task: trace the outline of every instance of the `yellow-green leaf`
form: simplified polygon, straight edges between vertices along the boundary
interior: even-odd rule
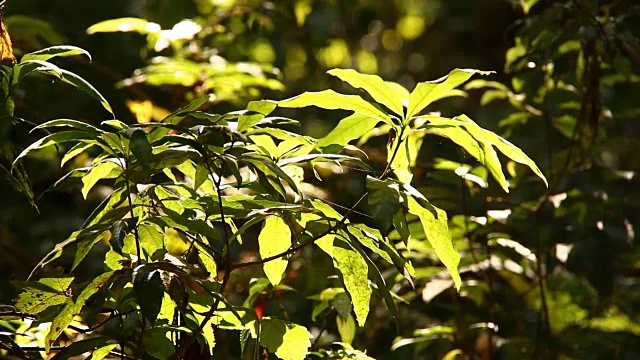
[[[477,73],[483,75],[487,75],[492,72],[486,71],[482,71],[471,69],[455,69],[446,76],[434,81],[430,81],[419,83],[410,95],[409,104],[407,114],[407,119],[417,114],[430,104],[435,101],[451,95],[458,95],[458,92],[448,93],[453,89],[467,81],[473,75]]]
[[[91,26],[87,30],[88,35],[100,32],[136,32],[142,34],[147,34],[153,32],[159,32],[161,29],[158,24],[139,18],[127,17],[129,18],[121,18],[108,20],[100,22]]]
[[[418,216],[428,240],[434,249],[436,254],[449,271],[458,290],[461,284],[461,279],[458,271],[458,267],[460,260],[460,256],[453,247],[452,240],[448,227],[446,212],[433,206],[429,209],[424,208],[412,195],[406,196],[409,213]],[[420,200],[426,201],[425,198]]]
[[[249,326],[252,338],[259,338],[260,344],[268,349],[269,352],[273,353],[279,358],[283,360],[304,360],[311,345],[310,340],[313,337],[306,328],[300,325],[273,318],[266,317],[260,322],[254,321]]]
[[[45,346],[47,353],[51,345],[68,326],[72,321],[74,316],[78,314],[85,304],[88,299],[94,294],[99,291],[103,284],[110,279],[114,272],[107,272],[100,275],[87,285],[76,299],[69,298],[65,303],[61,311],[57,313],[51,324],[51,328],[45,339]]]
[[[355,113],[341,120],[340,121],[337,126],[326,135],[318,140],[318,146],[323,147],[335,144],[343,146],[347,144],[351,140],[359,138],[370,131],[376,126],[380,119],[374,118],[357,113]]]
[[[519,163],[527,166],[548,185],[548,183],[544,175],[532,159],[527,156],[523,151],[511,143],[507,140],[492,132],[484,129],[479,126],[471,119],[465,115],[461,115],[453,119],[456,120],[464,121],[464,126],[475,139],[482,142],[487,142],[494,146],[501,152],[512,160]]]
[[[83,176],[82,181],[83,182],[82,195],[86,200],[88,193],[99,180],[103,179],[107,179],[114,178],[118,176],[122,173],[122,169],[120,165],[112,161],[105,161],[93,167],[88,173]]]
[[[279,102],[277,106],[291,108],[298,108],[310,106],[314,106],[331,110],[340,109],[353,111],[358,114],[383,121],[392,125],[392,122],[389,116],[358,96],[352,95],[346,95],[338,93],[332,90],[327,90],[318,92],[307,92],[292,98],[284,100]]]
[[[370,303],[371,291],[368,278],[368,266],[366,262],[359,253],[351,248],[348,244],[343,241],[334,241],[333,254],[334,266],[340,271],[344,285],[351,298],[355,315],[359,326],[363,326],[368,315]]]
[[[466,152],[488,168],[490,172],[503,189],[508,193],[508,185],[499,160],[496,153],[491,144],[482,143],[475,139],[466,129],[461,126],[461,122],[452,119],[430,116],[420,117],[420,119],[429,119],[429,125],[425,126],[427,134],[432,134],[448,138],[458,145],[462,147]]]
[[[398,93],[394,87],[389,86],[379,77],[375,75],[368,75],[359,73],[352,69],[335,69],[328,71],[329,74],[335,76],[348,83],[355,88],[361,88],[367,92],[377,102],[385,106],[400,117],[403,117],[403,107],[402,103],[403,97],[403,93]]]
[[[291,245],[291,230],[282,218],[276,216],[272,216],[266,219],[262,230],[258,238],[260,250],[260,255],[262,259],[279,254],[287,250]],[[263,268],[266,275],[270,282],[274,285],[279,284],[288,264],[288,260],[283,258],[278,258],[263,264]]]

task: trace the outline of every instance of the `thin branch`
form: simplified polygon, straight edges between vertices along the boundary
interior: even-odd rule
[[[253,261],[234,264],[231,266],[231,270],[253,266],[263,264],[294,253],[314,243],[318,240],[325,236],[330,234],[337,230],[340,226],[344,225],[348,217],[354,210],[364,199],[368,194],[366,191],[361,197],[349,210],[338,222],[328,229],[322,233],[316,236],[311,239],[306,241],[278,254],[273,255],[260,260]]]

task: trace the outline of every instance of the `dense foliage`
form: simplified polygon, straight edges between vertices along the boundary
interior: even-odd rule
[[[206,358],[413,358],[630,358],[640,350],[636,238],[637,223],[638,105],[634,101],[640,61],[639,8],[622,1],[495,1],[476,8],[464,2],[416,1],[412,2],[196,1],[190,6],[167,1],[96,4],[84,24],[70,23],[64,29],[64,11],[8,1],[2,36],[1,166],[7,187],[0,227],[11,283],[2,284],[1,355],[16,358]],[[488,25],[486,17],[496,11],[505,16]],[[69,13],[89,13],[79,4],[69,6]]]

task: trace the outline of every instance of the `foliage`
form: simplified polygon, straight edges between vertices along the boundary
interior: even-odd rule
[[[95,62],[76,62],[89,52],[61,44],[67,40],[44,21],[20,15],[6,17],[20,63],[3,67],[3,167],[6,179],[43,213],[21,229],[42,227],[47,237],[35,237],[48,252],[26,280],[18,272],[14,302],[4,307],[0,326],[3,355],[27,358],[41,356],[69,357],[201,358],[213,353],[218,358],[419,358],[620,357],[637,352],[635,257],[637,138],[633,95],[637,88],[637,11],[626,3],[574,1],[511,1],[515,12],[493,1],[474,11],[459,2],[312,2],[299,0],[275,4],[259,1],[196,2],[190,13],[177,5],[132,5],[130,11],[88,16],[85,23],[92,43],[104,43],[109,55],[87,42]],[[481,51],[456,32],[488,12],[495,8],[514,17],[473,28],[483,43]],[[47,90],[39,74],[69,83],[89,97],[71,97]],[[475,55],[455,58],[460,67],[504,69],[489,78],[490,72],[458,68],[436,81],[419,82],[449,68],[457,51]],[[501,54],[504,33],[515,42],[502,59],[486,64],[483,53]],[[127,74],[104,81],[94,75],[108,67]],[[43,115],[33,112],[40,97],[53,104]],[[19,209],[23,200],[10,199],[8,209]],[[70,106],[92,99],[97,107]],[[37,27],[44,36],[25,30]],[[486,35],[495,26],[498,36]],[[84,29],[66,31],[70,37]]]

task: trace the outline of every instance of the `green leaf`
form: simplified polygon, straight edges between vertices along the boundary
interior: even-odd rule
[[[544,175],[532,159],[527,156],[523,151],[505,139],[490,131],[484,129],[479,126],[471,119],[465,115],[461,115],[453,119],[462,121],[465,128],[473,137],[479,141],[488,143],[496,147],[501,152],[512,160],[519,163],[527,166],[539,177],[544,181],[547,187],[548,183]]]
[[[278,102],[278,106],[290,108],[298,108],[310,106],[314,106],[330,110],[341,109],[353,111],[358,114],[383,121],[392,125],[392,122],[388,115],[378,109],[358,96],[339,94],[332,90],[326,90],[319,92],[306,92],[298,96]]]
[[[166,360],[170,359],[171,355],[176,351],[172,341],[167,336],[168,328],[164,327],[156,327],[158,328],[147,329],[145,330],[143,339],[141,344],[145,351],[155,359]]]
[[[410,144],[409,136],[403,138],[405,139],[396,140],[395,147],[387,147],[387,161],[390,165],[389,166],[394,172],[400,182],[408,184],[412,182],[413,174],[410,169],[411,165],[410,152],[409,148]]]
[[[336,323],[341,340],[341,342],[351,344],[355,336],[356,330],[356,325],[353,317],[350,315],[345,318],[338,316],[336,318]]]
[[[353,247],[360,255],[367,265],[368,273],[376,283],[378,289],[393,317],[397,318],[397,310],[392,295],[387,286],[377,266],[376,265],[363,250],[359,242],[364,239],[359,238],[351,243]],[[374,248],[368,247],[373,250],[378,254],[384,254]],[[381,255],[385,260],[390,261],[388,256]],[[348,233],[349,238],[353,238],[352,234]]]
[[[16,304],[16,309],[21,312],[29,314],[39,314],[48,307],[62,304],[68,300],[71,295],[66,292],[74,279],[73,277],[52,277],[50,278],[43,278],[34,283],[27,283],[18,297]]]
[[[405,197],[409,213],[418,216],[424,230],[425,235],[432,246],[436,254],[449,271],[457,289],[460,290],[461,280],[458,270],[458,266],[460,261],[460,256],[453,247],[451,236],[449,232],[446,212],[433,206],[429,209],[424,208],[411,194]],[[420,200],[426,201],[425,198]]]
[[[17,156],[13,163],[14,167],[18,161],[32,151],[50,146],[59,144],[67,142],[85,140],[90,140],[94,138],[92,135],[83,131],[72,130],[68,131],[65,131],[48,135],[40,139],[30,145]]]
[[[407,246],[411,235],[408,226],[404,211],[404,209],[399,209],[394,216],[392,220],[395,229],[398,233],[405,246]]]
[[[349,294],[351,299],[359,326],[364,326],[369,310],[371,293],[371,289],[369,285],[367,263],[360,254],[343,241],[335,239],[333,246],[333,257],[334,267],[339,270],[345,288]]]
[[[461,147],[470,155],[476,159],[482,164],[486,166],[492,175],[504,190],[508,192],[508,185],[497,155],[490,144],[484,145],[477,140],[457,122],[451,119],[435,117],[419,117],[422,119],[429,119],[429,124],[424,126],[428,134],[432,134],[448,138]]]
[[[159,270],[147,265],[140,265],[133,271],[133,286],[137,303],[138,303],[144,317],[153,324],[161,310],[164,291],[166,290]]]
[[[71,358],[80,356],[87,352],[100,348],[106,345],[110,342],[110,338],[101,336],[97,337],[75,341],[51,358],[51,360],[66,360]]]
[[[394,245],[384,237],[376,230],[370,228],[363,224],[349,225],[348,236],[366,247],[378,255],[389,263],[392,263],[401,274],[411,282],[412,282],[412,277],[415,276],[415,270],[409,261],[400,255]]]
[[[368,198],[369,212],[375,221],[378,229],[384,234],[391,226],[393,217],[401,206],[399,185],[391,179],[379,180],[367,175],[366,182],[366,187],[369,194]]]
[[[328,134],[318,140],[318,146],[325,147],[335,144],[342,146],[346,145],[351,140],[359,138],[373,129],[377,125],[380,120],[379,119],[355,113],[341,120],[335,128]]]
[[[121,121],[116,119],[112,119],[110,120],[106,120],[101,123],[101,125],[106,126],[108,126],[118,130],[125,130],[130,128],[128,125]]]
[[[252,135],[249,137],[254,144],[258,146],[263,154],[276,158],[278,153],[276,144],[271,136],[265,135]]]
[[[239,115],[238,120],[237,131],[242,132],[252,127],[260,122],[264,117],[272,112],[277,106],[277,102],[269,100],[261,100],[259,101],[253,101],[248,104],[247,110],[256,113],[245,114]]]
[[[51,120],[39,125],[32,130],[32,132],[38,129],[48,128],[53,127],[70,127],[76,130],[84,131],[90,134],[97,136],[100,134],[104,133],[104,131],[84,122],[79,121],[70,119],[54,119],[56,120]]]
[[[142,34],[146,34],[159,32],[161,30],[160,25],[140,18],[127,17],[127,18],[112,19],[100,22],[91,26],[87,30],[88,35],[101,32],[136,32]]]
[[[270,100],[259,100],[257,101],[251,101],[247,106],[247,110],[259,113],[266,116],[267,115],[274,111],[278,104],[277,102]]]
[[[404,113],[403,114],[402,94],[399,94],[394,87],[389,86],[379,77],[375,75],[371,75],[361,74],[352,69],[331,69],[328,73],[341,79],[356,88],[361,88],[367,92],[377,102],[385,106],[396,114],[401,118],[403,117]]]
[[[88,193],[99,180],[105,179],[109,179],[118,177],[122,172],[122,167],[114,161],[105,161],[92,167],[90,171],[82,177],[83,186],[82,191],[82,195],[86,200]]]
[[[114,272],[107,272],[98,276],[85,287],[75,301],[72,299],[68,299],[61,310],[52,321],[50,330],[45,339],[45,346],[47,353],[49,350],[51,345],[68,326],[72,322],[74,317],[79,313],[89,298],[101,289],[104,284],[111,278]]]
[[[97,349],[85,360],[101,360],[105,358],[118,344],[116,343],[117,344],[111,344]]]
[[[117,220],[113,225],[111,229],[111,237],[109,241],[112,248],[117,254],[123,255],[123,249],[125,245],[125,238],[129,232],[129,227],[126,221],[122,220]]]
[[[95,143],[79,143],[75,145],[68,151],[67,151],[61,160],[61,162],[60,166],[62,167],[70,160],[76,156],[79,155],[87,150],[92,147],[96,145]]]
[[[262,259],[279,254],[289,249],[291,245],[291,230],[284,220],[278,216],[271,216],[265,220],[263,227],[258,238],[260,250],[260,255]],[[262,264],[264,271],[271,284],[275,285],[279,284],[288,264],[288,260],[283,257]]]
[[[76,236],[77,248],[72,266],[71,271],[73,271],[77,266],[86,256],[96,243],[103,239],[103,235],[106,231],[102,229],[97,229],[99,230],[87,231],[83,230]],[[108,225],[104,225],[105,228]]]
[[[163,119],[160,123],[165,123],[169,125],[177,125],[186,117],[191,113],[199,108],[207,102],[209,98],[208,96],[203,96],[194,100],[185,106],[175,111]],[[169,133],[170,129],[165,127],[156,127],[149,135],[149,142],[152,143],[159,140]]]
[[[137,230],[140,243],[140,247],[149,260],[157,250],[163,249],[164,243],[164,231],[154,224],[143,223],[138,226]]]
[[[36,71],[54,76],[58,78],[64,82],[74,86],[100,102],[103,107],[113,115],[113,111],[110,105],[104,97],[89,83],[81,77],[74,73],[56,66],[48,62],[39,60],[29,60],[21,62],[22,66],[29,65],[41,65],[33,71]],[[24,77],[29,74],[23,74]]]
[[[474,74],[488,75],[492,73],[488,71],[482,71],[470,69],[455,69],[446,76],[434,81],[420,82],[410,94],[409,104],[407,112],[407,119],[411,118],[433,102],[449,95],[449,91],[464,83]]]
[[[91,62],[91,57],[89,53],[85,50],[81,48],[73,46],[67,45],[58,45],[49,47],[33,52],[23,55],[21,59],[21,63],[28,60],[37,60],[46,61],[52,58],[57,57],[64,57],[82,55],[86,55]]]
[[[310,340],[313,337],[306,328],[300,325],[273,318],[265,317],[259,322],[255,321],[250,325],[250,329],[252,338],[257,339],[259,334],[259,340],[261,345],[266,347],[269,352],[273,353],[279,358],[283,360],[304,360],[311,345]]]
[[[152,148],[148,141],[146,133],[140,129],[135,129],[132,133],[129,139],[130,141],[130,148],[139,163],[147,174],[151,174],[151,167],[149,162],[152,152]]]

